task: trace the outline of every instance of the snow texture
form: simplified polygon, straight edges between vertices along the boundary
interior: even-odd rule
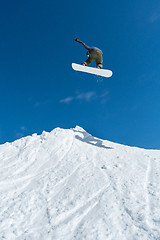
[[[31,136],[20,139],[12,143],[7,143],[0,146],[0,240],[7,240],[97,240],[160,240],[160,150],[148,150],[125,146],[96,138],[87,133],[84,129],[77,127],[75,128],[66,130],[57,128],[50,133],[44,132],[39,136],[36,133]]]

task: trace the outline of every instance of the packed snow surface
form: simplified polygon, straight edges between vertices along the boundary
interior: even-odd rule
[[[50,133],[44,132],[39,137],[36,133],[31,136],[23,138],[12,143],[7,143],[0,146],[0,240],[70,240],[152,240],[160,240],[160,150],[148,150],[125,146],[96,138],[92,136],[79,127],[76,128],[67,130],[57,128]]]

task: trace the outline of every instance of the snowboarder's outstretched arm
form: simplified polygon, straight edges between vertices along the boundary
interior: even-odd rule
[[[75,41],[79,43],[88,50],[90,50],[90,47],[89,47],[84,43],[76,38],[75,37]]]

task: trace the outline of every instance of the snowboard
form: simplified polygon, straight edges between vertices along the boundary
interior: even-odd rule
[[[74,70],[84,72],[93,74],[98,75],[104,77],[110,77],[112,76],[112,72],[111,70],[101,69],[91,67],[80,65],[81,64],[72,63],[72,67]]]

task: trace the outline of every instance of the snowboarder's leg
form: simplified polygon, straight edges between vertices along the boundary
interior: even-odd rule
[[[103,60],[102,56],[102,52],[98,51],[94,51],[90,53],[89,58],[83,63],[85,66],[89,65],[94,59],[96,62],[96,64],[98,68],[102,68],[104,66],[102,64]]]
[[[90,54],[90,55],[86,61],[84,63],[86,66],[90,64],[95,58],[94,55]]]
[[[102,53],[98,51],[97,50],[96,59],[95,58],[96,62],[97,68],[102,68],[103,67],[102,63],[103,63]]]

